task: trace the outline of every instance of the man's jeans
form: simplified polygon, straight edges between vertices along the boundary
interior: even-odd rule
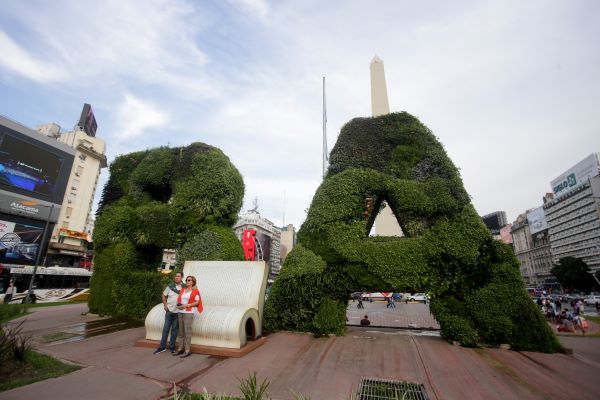
[[[159,348],[163,349],[166,348],[167,340],[170,331],[171,334],[170,345],[170,350],[174,351],[175,349],[179,326],[178,321],[178,313],[173,313],[169,311],[165,311],[165,322],[163,328],[162,336]]]

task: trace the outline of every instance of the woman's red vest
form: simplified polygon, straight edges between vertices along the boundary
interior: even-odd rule
[[[197,289],[193,289],[190,295],[188,302],[188,304],[191,304],[195,302],[195,298],[197,294],[199,298],[198,310],[198,313],[201,313],[203,310],[202,298],[201,298],[199,290],[196,288]],[[179,294],[177,302],[181,303],[182,296],[185,290],[185,286],[184,289],[183,287],[179,293]],[[193,307],[188,307],[184,310],[188,311],[191,311]]]

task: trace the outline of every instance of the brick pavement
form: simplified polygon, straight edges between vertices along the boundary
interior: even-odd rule
[[[290,388],[315,400],[347,400],[363,376],[423,383],[431,399],[595,399],[600,392],[600,368],[599,337],[558,337],[574,351],[573,355],[518,352],[501,349],[469,349],[451,345],[439,338],[417,336],[395,329],[349,327],[345,336],[315,338],[308,334],[282,332],[269,335],[266,344],[241,359],[229,359],[198,355],[183,359],[164,353],[154,356],[151,350],[134,346],[135,341],[144,336],[144,328],[135,328],[72,342],[40,343],[36,345],[39,351],[82,365],[83,369],[74,373],[0,393],[0,399],[139,399],[158,399],[176,383],[200,392],[205,387],[212,392],[237,393],[238,378],[244,378],[251,372],[257,372],[259,381],[269,379],[271,398],[278,400],[293,398]],[[62,306],[53,310],[37,309],[31,321],[33,330],[59,331],[77,321],[89,321],[93,316],[81,316],[81,306]]]

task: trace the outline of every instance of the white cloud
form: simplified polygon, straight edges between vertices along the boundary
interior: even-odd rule
[[[16,73],[34,81],[50,83],[63,80],[66,76],[65,71],[56,66],[38,59],[30,54],[20,46],[4,32],[0,30],[0,65],[4,65],[4,67]]]
[[[120,140],[125,140],[134,138],[143,134],[145,130],[163,126],[169,122],[169,115],[150,102],[145,102],[131,94],[125,94],[123,101],[119,106],[117,112],[117,131],[115,136]]]
[[[229,0],[234,6],[238,6],[242,9],[249,12],[249,13],[262,19],[266,17],[269,14],[270,8],[266,0]]]

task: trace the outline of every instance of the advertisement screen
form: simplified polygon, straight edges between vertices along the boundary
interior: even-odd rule
[[[44,229],[43,224],[40,224],[18,220],[8,221],[4,219],[0,219],[0,263],[25,264],[33,265],[36,259]],[[1,217],[6,219],[6,216]]]
[[[596,153],[593,153],[562,174],[551,182],[551,186],[554,194],[557,196],[574,188],[584,183],[591,178],[597,176],[600,170],[600,154]]]
[[[527,214],[527,218],[531,234],[537,233],[548,228],[543,207],[539,207],[531,211]]]
[[[21,140],[13,136],[5,134],[0,137],[0,186],[19,189],[26,192],[50,197],[54,197],[57,187],[57,183],[60,173],[63,159],[41,148]]]

